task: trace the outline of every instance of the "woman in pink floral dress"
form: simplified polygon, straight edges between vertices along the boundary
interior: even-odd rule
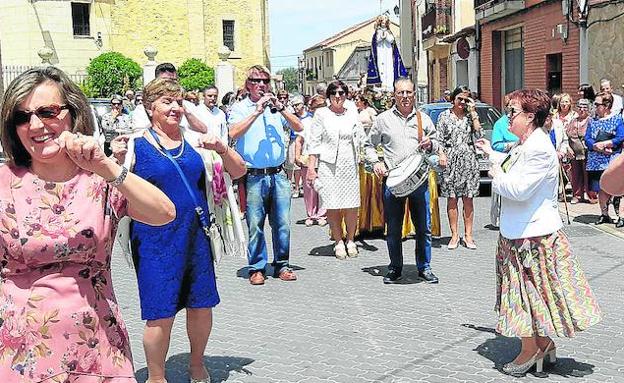
[[[135,382],[127,332],[113,292],[110,271],[110,260],[117,222],[124,214],[156,226],[174,220],[176,210],[170,200],[159,190],[106,157],[93,138],[81,134],[91,134],[93,123],[86,98],[64,73],[53,67],[25,71],[10,84],[4,95],[0,117],[2,144],[9,164],[0,168],[0,366],[0,382],[116,382]]]

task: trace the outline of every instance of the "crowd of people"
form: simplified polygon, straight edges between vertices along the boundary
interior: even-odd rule
[[[110,281],[113,239],[123,216],[132,219],[120,245],[130,251],[137,278],[142,319],[146,321],[143,340],[149,383],[165,383],[165,362],[175,315],[185,308],[190,349],[189,374],[192,383],[211,381],[202,360],[212,327],[212,308],[220,302],[213,263],[224,254],[247,255],[249,284],[264,285],[270,272],[285,283],[298,280],[290,265],[291,199],[303,194],[306,226],[328,224],[335,258],[342,260],[359,256],[355,238],[362,199],[361,168],[371,172],[381,187],[389,262],[384,284],[398,283],[403,271],[402,232],[407,212],[415,230],[415,261],[420,279],[431,284],[440,283],[431,266],[432,221],[440,220],[432,202],[431,183],[439,182],[441,197],[446,198],[451,236],[447,249],[477,249],[472,230],[474,219],[473,199],[479,194],[478,150],[490,157],[495,221],[500,230],[496,259],[498,333],[523,340],[520,354],[501,371],[518,377],[533,368],[541,372],[544,361],[555,362],[555,336],[570,337],[601,320],[601,312],[562,227],[557,200],[562,190],[563,164],[571,163],[568,171],[576,203],[597,200],[603,213],[599,223],[610,222],[607,208],[612,196],[624,192],[621,180],[623,161],[618,157],[624,137],[621,105],[606,79],[595,96],[591,87],[581,86],[575,109],[571,95],[552,98],[540,90],[518,90],[505,97],[505,113],[494,129],[491,142],[485,140],[471,91],[462,85],[448,94],[449,107],[435,122],[416,107],[413,81],[398,77],[383,111],[375,111],[369,98],[336,79],[307,99],[271,89],[271,72],[261,64],[250,67],[242,89],[226,94],[218,107],[218,89],[212,85],[198,93],[185,92],[178,83],[176,68],[168,63],[157,66],[154,80],[144,86],[139,103],[128,104],[135,93],[111,97],[112,111],[102,118],[104,146],[92,136],[96,124],[84,95],[61,70],[51,67],[28,70],[6,88],[0,114],[1,140],[9,164],[0,168],[1,267],[0,286],[0,381],[71,381],[134,382],[128,336]],[[265,220],[271,227],[273,255],[271,265],[265,233]],[[459,201],[464,218],[464,236],[459,235]],[[394,187],[389,179],[406,178]]]

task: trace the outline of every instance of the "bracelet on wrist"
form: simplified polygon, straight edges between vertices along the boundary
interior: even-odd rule
[[[128,170],[125,166],[121,166],[121,172],[115,179],[111,180],[107,180],[107,182],[110,186],[117,187],[121,185],[124,181],[127,176],[128,172]]]

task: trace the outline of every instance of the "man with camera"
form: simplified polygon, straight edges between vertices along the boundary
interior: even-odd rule
[[[245,159],[248,169],[246,183],[247,200],[246,213],[249,232],[249,280],[252,285],[262,285],[265,281],[265,270],[268,258],[267,248],[263,228],[267,214],[273,231],[274,267],[279,278],[286,281],[293,281],[297,279],[295,274],[289,267],[291,185],[283,169],[286,153],[284,126],[296,131],[302,131],[303,125],[296,116],[287,110],[271,91],[270,84],[271,78],[269,70],[261,65],[254,65],[248,71],[245,86],[249,96],[233,105],[228,118],[230,138],[236,140],[235,149]]]

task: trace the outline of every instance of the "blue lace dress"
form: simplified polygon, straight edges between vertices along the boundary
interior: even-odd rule
[[[157,227],[133,221],[130,232],[133,257],[138,281],[142,320],[154,320],[173,317],[181,308],[208,308],[216,306],[220,300],[217,289],[209,241],[204,234],[194,209],[194,203],[173,164],[143,137],[135,139],[135,152],[136,158],[133,172],[159,188],[172,200],[176,208],[176,219],[167,225]],[[189,144],[185,144],[170,151],[185,174],[204,210],[208,212],[204,189],[204,167],[201,157]]]

